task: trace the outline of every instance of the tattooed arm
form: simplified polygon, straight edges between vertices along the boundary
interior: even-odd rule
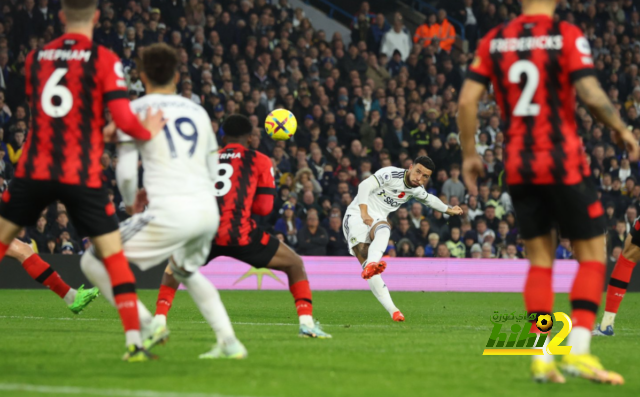
[[[615,133],[612,137],[615,143],[627,150],[630,160],[634,161],[638,159],[639,153],[638,142],[622,120],[618,112],[600,86],[597,79],[591,75],[577,80],[574,84],[578,95],[581,100],[588,108],[592,115],[607,126]]]

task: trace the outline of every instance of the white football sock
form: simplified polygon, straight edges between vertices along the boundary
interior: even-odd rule
[[[591,330],[584,327],[578,327],[573,327],[567,339],[567,346],[571,346],[571,354],[586,354],[590,353]]]
[[[186,278],[174,271],[174,277],[184,285],[193,299],[205,319],[215,332],[218,343],[228,344],[234,342],[236,338],[235,334],[228,315],[217,290],[201,273],[197,271]]]
[[[167,322],[167,317],[164,315],[157,315],[154,317],[154,321],[159,325],[161,325],[166,326]]]
[[[381,259],[388,246],[389,241],[390,237],[390,227],[386,224],[378,225],[374,233],[374,238],[369,247],[367,260],[364,264],[379,262]]]
[[[554,359],[553,355],[548,354],[545,350],[549,343],[552,338],[551,334],[549,332],[543,346],[544,355],[540,356],[532,356],[534,361],[535,360],[540,360],[545,362],[548,363],[552,362]]]
[[[609,325],[613,326],[615,321],[616,313],[605,311],[604,314],[602,321],[600,325],[600,329],[604,330]]]
[[[74,303],[77,292],[78,291],[72,288],[71,288],[64,297],[63,299],[67,305],[70,305]]]
[[[304,325],[311,328],[314,328],[315,324],[314,323],[313,317],[310,315],[302,315],[300,316],[299,317],[299,323],[300,325]]]
[[[87,251],[81,258],[81,268],[84,274],[93,285],[98,287],[102,296],[111,303],[112,306],[116,307],[115,300],[113,294],[113,289],[111,285],[110,277],[102,261],[97,258],[91,251]],[[147,328],[153,319],[153,317],[144,304],[139,299],[137,302],[139,319],[141,328]]]
[[[394,312],[398,311],[398,308],[394,304],[391,298],[389,291],[380,275],[376,275],[367,280],[371,290],[374,295],[388,312],[392,316]]]

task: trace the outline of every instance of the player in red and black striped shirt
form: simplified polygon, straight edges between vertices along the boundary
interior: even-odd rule
[[[232,257],[257,268],[266,268],[283,271],[287,274],[290,290],[294,298],[300,321],[300,336],[316,338],[331,338],[314,321],[312,315],[312,295],[302,259],[288,246],[257,226],[251,215],[265,216],[272,212],[276,190],[271,160],[266,155],[248,148],[253,126],[247,117],[239,115],[231,115],[223,124],[225,146],[219,152],[218,178],[216,180],[216,193],[221,214],[218,233],[213,242],[208,261],[220,256]],[[166,316],[179,284],[169,273],[165,273],[158,298],[156,316]]]
[[[573,328],[566,345],[572,346],[571,354],[563,356],[561,366],[570,373],[600,382],[623,383],[622,376],[603,369],[597,358],[589,353],[591,332],[603,289],[605,273],[604,212],[594,187],[587,178],[590,174],[574,118],[576,92],[592,114],[614,131],[616,143],[626,148],[630,159],[638,159],[638,145],[597,82],[589,45],[579,28],[568,23],[553,21],[556,0],[527,0],[522,2],[523,15],[490,31],[481,42],[460,95],[459,120],[464,157],[463,174],[471,194],[477,194],[476,180],[482,171],[482,162],[475,150],[475,137],[478,103],[488,84],[492,84],[506,129],[505,165],[506,179],[519,222],[520,229],[531,265],[524,290],[525,305],[529,312],[551,313],[553,306],[552,280],[551,275],[555,248],[551,228],[557,223],[563,236],[570,239],[580,265],[570,294]],[[532,368],[534,379],[541,381],[564,382],[551,356],[536,356]],[[539,332],[536,327],[532,325],[532,332]]]
[[[53,201],[60,200],[64,203],[73,222],[80,233],[90,237],[109,274],[118,308],[125,330],[131,360],[147,360],[148,356],[141,346],[134,277],[123,253],[115,210],[102,186],[100,160],[104,147],[103,129],[105,105],[107,105],[117,126],[138,139],[147,140],[160,131],[164,125],[161,112],[153,115],[148,112],[146,120],[142,123],[130,110],[122,66],[117,56],[105,48],[94,44],[92,40],[93,29],[99,17],[96,0],[63,0],[60,18],[65,27],[65,35],[28,54],[26,64],[26,92],[32,111],[33,121],[23,153],[18,164],[15,177],[3,195],[0,204],[0,261],[5,254],[9,244],[21,228],[34,224],[44,208]]]

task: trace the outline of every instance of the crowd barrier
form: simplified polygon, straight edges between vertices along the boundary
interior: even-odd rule
[[[388,265],[382,277],[392,291],[447,291],[470,292],[522,292],[529,262],[525,260],[480,259],[392,258],[386,258]],[[266,269],[254,269],[247,265],[229,258],[220,257],[202,269],[202,273],[220,289],[229,290],[288,290],[287,276],[280,272]],[[360,277],[360,268],[354,257],[304,257],[305,267],[313,290],[368,290],[368,283]],[[20,289],[43,288],[39,284],[33,281],[16,261],[6,257],[0,264],[0,289]],[[71,286],[89,283],[79,270],[79,255],[42,255],[44,260],[50,263]],[[555,292],[569,292],[578,266],[577,261],[557,261],[554,270],[554,283],[553,287]],[[159,266],[143,273],[133,266],[139,289],[156,289],[160,282],[164,266]],[[629,291],[640,291],[640,277],[633,277],[629,285]],[[611,266],[607,270],[607,276],[612,270]]]

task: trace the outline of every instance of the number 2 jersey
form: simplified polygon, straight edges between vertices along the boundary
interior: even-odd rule
[[[213,244],[224,246],[243,246],[252,243],[252,237],[265,238],[263,233],[258,235],[251,233],[258,227],[250,215],[254,214],[264,216],[271,212],[276,191],[272,163],[269,157],[263,154],[236,143],[231,143],[222,148],[219,152],[219,162],[215,189],[221,216],[219,229]]]
[[[26,94],[32,113],[32,125],[21,157],[16,170],[16,177],[29,179],[57,181],[61,183],[98,188],[102,186],[100,158],[104,150],[103,135],[105,104],[114,102],[126,110],[117,112],[110,108],[115,119],[132,116],[128,108],[128,95],[120,58],[109,50],[92,42],[88,37],[78,34],[66,34],[27,55],[25,66],[26,74]],[[136,119],[135,124],[140,127]]]
[[[468,71],[467,78],[486,85],[492,82],[496,101],[500,108],[506,131],[505,166],[507,184],[560,184],[571,185],[580,183],[590,172],[583,150],[581,138],[578,134],[574,115],[575,107],[575,92],[573,83],[583,77],[595,75],[589,44],[579,28],[566,22],[557,22],[545,15],[523,15],[510,22],[494,28],[483,38]]]

